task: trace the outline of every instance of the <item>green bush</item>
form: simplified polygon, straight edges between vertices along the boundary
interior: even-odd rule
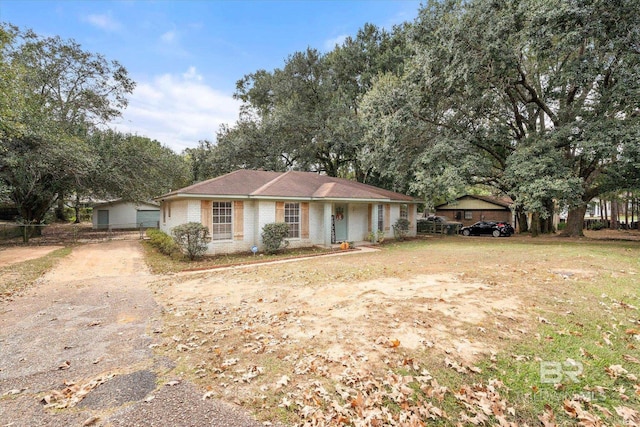
[[[271,254],[276,253],[281,247],[286,248],[290,242],[286,240],[289,234],[289,225],[283,222],[281,223],[273,223],[265,224],[261,235],[263,244],[264,244],[266,253]]]
[[[150,240],[151,245],[155,247],[162,253],[166,255],[171,255],[174,253],[179,251],[179,247],[171,236],[157,229],[147,229],[146,233]]]
[[[604,229],[605,227],[606,229],[606,224],[605,224],[602,222],[594,222],[590,224],[588,228],[595,231]]]
[[[190,260],[193,260],[201,256],[206,252],[208,248],[207,244],[209,240],[209,232],[208,228],[197,222],[190,222],[185,224],[182,224],[173,228],[172,233],[177,244]]]
[[[404,218],[399,218],[393,226],[394,236],[396,240],[403,241],[409,233],[409,226],[410,224],[408,220]]]

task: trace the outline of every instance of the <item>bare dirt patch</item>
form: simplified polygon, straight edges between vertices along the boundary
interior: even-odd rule
[[[0,249],[0,267],[2,267],[17,263],[42,257],[58,249],[60,249],[64,246],[51,245],[53,246],[38,246],[16,247],[11,247]]]
[[[202,398],[217,397],[251,408],[261,419],[298,425],[420,425],[426,421],[476,423],[490,415],[496,423],[536,424],[539,413],[530,414],[525,406],[516,411],[504,397],[509,392],[497,377],[479,378],[484,375],[501,376],[495,363],[529,363],[535,356],[510,352],[522,343],[545,343],[539,329],[557,315],[573,316],[574,305],[585,287],[596,287],[605,278],[627,281],[639,273],[638,265],[628,261],[628,254],[637,251],[627,243],[613,246],[604,241],[593,243],[591,239],[532,238],[524,236],[505,239],[456,237],[385,245],[380,252],[311,259],[293,263],[251,266],[234,270],[216,270],[171,276],[152,285],[166,310],[163,337],[159,350],[178,361],[176,372],[199,383],[207,391]],[[451,419],[445,412],[456,411]]]
[[[179,312],[195,309],[202,313],[213,311],[235,313],[245,329],[256,329],[266,325],[269,329],[277,323],[278,335],[290,342],[307,342],[317,349],[328,349],[332,357],[340,359],[354,353],[365,352],[370,363],[381,363],[388,355],[388,347],[394,345],[410,351],[417,351],[435,347],[443,351],[452,351],[464,361],[471,363],[481,354],[488,354],[496,348],[491,344],[477,339],[470,332],[493,320],[496,313],[508,317],[520,316],[521,302],[518,296],[506,295],[494,286],[470,280],[455,274],[424,274],[406,279],[388,277],[366,281],[326,283],[321,286],[303,286],[292,290],[289,283],[263,283],[265,276],[278,273],[269,267],[261,269],[260,280],[254,280],[250,269],[242,273],[213,275],[182,281],[164,290],[162,299]],[[232,326],[234,321],[233,317],[225,320]]]
[[[43,280],[57,283],[82,279],[86,280],[103,277],[122,276],[150,276],[149,270],[144,262],[143,255],[138,241],[113,241],[106,244],[97,243],[78,246],[65,261],[64,265],[51,271],[44,276]]]
[[[440,366],[444,358],[461,371],[472,372],[478,360],[491,357],[510,341],[526,337],[534,317],[529,296],[542,290],[535,285],[528,289],[513,286],[512,280],[543,285],[564,279],[547,269],[540,271],[520,271],[521,255],[505,264],[500,252],[510,252],[496,241],[494,256],[479,271],[475,262],[486,257],[486,250],[477,251],[467,244],[460,248],[460,258],[452,257],[455,247],[440,255],[426,245],[414,250],[397,250],[386,248],[382,252],[313,259],[291,264],[251,266],[242,269],[173,276],[154,285],[159,299],[167,310],[162,350],[179,359],[179,371],[194,377],[213,396],[251,407],[270,419],[291,400],[290,396],[317,389],[319,383],[331,388],[346,381],[373,381],[370,374],[433,364]],[[351,388],[352,399],[358,392]]]

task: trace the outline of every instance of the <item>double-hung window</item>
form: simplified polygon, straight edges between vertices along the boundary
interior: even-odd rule
[[[213,205],[212,236],[212,240],[228,240],[232,239],[232,202],[215,202],[214,200]]]
[[[284,203],[284,220],[289,226],[289,238],[300,238],[300,203]]]
[[[403,204],[401,205],[400,206],[400,218],[404,219],[408,219],[408,206],[407,204]]]

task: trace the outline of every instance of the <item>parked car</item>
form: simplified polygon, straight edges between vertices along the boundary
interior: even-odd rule
[[[443,216],[429,215],[429,216],[418,219],[417,224],[417,229],[418,233],[436,233],[457,234],[463,223],[452,221]]]
[[[440,223],[447,223],[449,222],[448,218],[447,218],[443,216],[430,215],[426,217],[420,219],[420,221],[426,221]]]
[[[515,231],[513,227],[509,223],[494,221],[480,221],[470,226],[462,227],[460,233],[465,236],[476,235],[491,235],[494,237],[506,236],[507,237],[512,235]]]

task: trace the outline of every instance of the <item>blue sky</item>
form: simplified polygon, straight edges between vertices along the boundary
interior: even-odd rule
[[[154,138],[178,152],[196,145],[202,139],[215,140],[215,133],[221,124],[232,124],[237,120],[239,104],[232,99],[236,81],[245,75],[260,69],[271,70],[282,67],[287,56],[310,47],[327,52],[347,36],[353,36],[368,22],[387,29],[396,24],[415,20],[421,1],[407,0],[368,0],[278,1],[274,0],[178,1],[159,0],[153,1],[90,1],[0,0],[0,21],[31,29],[43,36],[58,35],[65,39],[75,39],[84,49],[121,62],[138,84],[122,117],[112,125],[120,130]]]

